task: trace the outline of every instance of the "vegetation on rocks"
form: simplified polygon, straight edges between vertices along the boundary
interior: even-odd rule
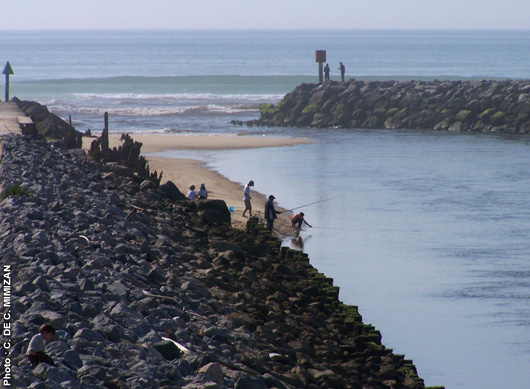
[[[29,195],[29,192],[21,187],[20,185],[11,185],[6,188],[0,193],[0,201],[2,201],[9,197],[14,196],[18,196]]]

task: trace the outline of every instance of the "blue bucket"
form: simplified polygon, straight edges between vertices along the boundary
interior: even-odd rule
[[[232,212],[234,212],[234,207],[229,207],[229,211]]]

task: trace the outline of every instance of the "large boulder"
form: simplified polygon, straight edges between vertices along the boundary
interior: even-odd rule
[[[210,224],[217,224],[221,223],[226,224],[231,224],[231,216],[229,211],[224,200],[199,200],[198,207],[199,214],[203,222]]]
[[[180,192],[180,191],[174,183],[170,181],[168,181],[164,184],[160,185],[159,189],[166,197],[172,201],[183,200],[186,198],[184,194]]]

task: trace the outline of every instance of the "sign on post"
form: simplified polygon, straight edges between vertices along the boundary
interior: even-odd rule
[[[9,76],[14,73],[11,66],[8,61],[5,66],[4,70],[3,70],[2,74],[5,74],[6,78],[5,85],[5,101],[8,102],[9,100]]]
[[[322,83],[323,81],[323,63],[326,62],[326,50],[316,50],[315,53],[316,62],[319,63],[319,82]]]

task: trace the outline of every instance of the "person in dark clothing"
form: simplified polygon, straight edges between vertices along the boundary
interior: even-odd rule
[[[341,79],[343,83],[345,80],[345,65],[341,62],[340,61],[340,65],[338,69],[340,70],[341,74]]]
[[[274,207],[274,203],[273,202],[275,198],[273,195],[270,195],[268,200],[265,205],[265,218],[267,222],[267,229],[272,232],[274,221],[276,218],[277,220],[277,214],[281,214],[283,212],[276,211]]]
[[[326,64],[325,68],[324,66],[325,81],[329,81],[330,77],[330,69],[329,64]]]

